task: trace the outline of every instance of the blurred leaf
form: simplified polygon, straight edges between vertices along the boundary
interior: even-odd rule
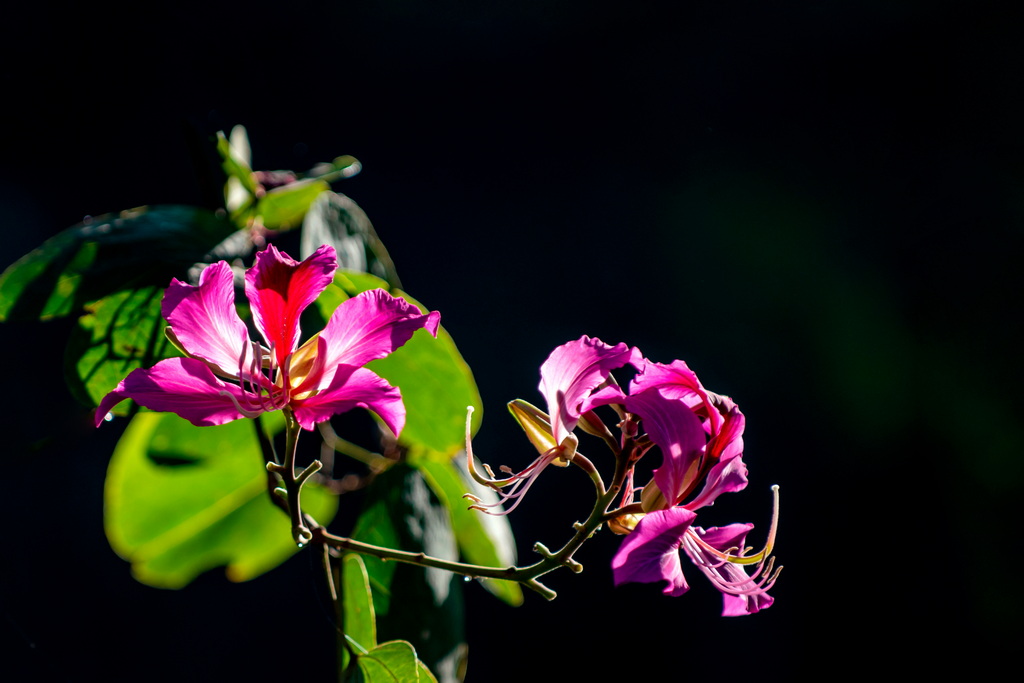
[[[468,508],[470,503],[462,497],[464,493],[470,492],[483,499],[488,497],[488,490],[469,481],[456,464],[456,460],[441,461],[435,458],[410,458],[410,464],[420,470],[433,492],[449,511],[452,526],[463,559],[470,563],[493,567],[505,567],[514,566],[516,560],[514,539],[506,516],[489,515]],[[517,606],[523,603],[523,594],[519,583],[508,581],[485,579],[480,582],[486,589],[508,604]]]
[[[479,427],[482,414],[482,402],[471,371],[460,354],[450,335],[441,327],[435,340],[426,331],[420,330],[402,347],[386,358],[371,362],[366,366],[400,389],[407,411],[406,422],[398,443],[411,448],[421,447],[441,459],[448,459],[464,445],[466,412],[467,406],[474,405],[473,432]],[[338,271],[334,281],[317,300],[317,306],[326,321],[341,302],[360,292],[376,288],[388,289],[386,282],[370,274]],[[392,294],[402,297],[426,311],[424,307],[400,290],[392,290]]]
[[[236,231],[231,223],[204,209],[175,205],[140,208],[90,219],[58,234],[10,266],[0,277],[0,320],[47,320],[80,312],[85,304],[126,289],[153,286],[166,287],[172,276],[182,276],[193,263],[206,261],[210,252]]]
[[[368,574],[361,555],[348,553],[341,558],[341,583],[342,597],[341,622],[345,636],[358,647],[365,651],[376,647],[376,625]],[[348,647],[341,647],[341,671],[348,669],[349,652]]]
[[[160,588],[181,588],[203,572],[224,565],[230,581],[247,581],[277,566],[297,551],[291,536],[289,518],[269,500],[265,466],[252,421],[243,419],[216,427],[195,427],[172,413],[140,413],[132,419],[116,447],[109,466],[105,488],[105,529],[113,550],[131,563],[135,578],[143,583]],[[326,525],[337,511],[337,499],[326,491],[308,485],[303,488],[302,507],[321,523]],[[262,421],[273,431],[280,431],[283,422],[279,413],[270,413]]]
[[[338,254],[339,266],[344,269],[372,274],[386,281],[390,287],[401,287],[393,262],[366,214],[354,201],[345,195],[333,192],[324,192],[316,198],[306,214],[302,228],[300,248],[301,257],[306,258],[324,243],[334,246]]]
[[[355,176],[361,171],[362,167],[361,163],[355,158],[350,155],[342,155],[337,157],[329,163],[319,163],[306,174],[305,177],[321,179],[330,182]]]
[[[225,189],[225,200],[228,211],[235,212],[240,207],[232,205],[237,201],[235,191],[230,187],[235,184],[252,198],[257,193],[257,184],[251,166],[251,151],[245,128],[241,126],[236,126],[232,129],[230,140],[219,130],[217,134],[217,150],[222,160],[222,167],[229,182]],[[230,182],[234,178],[234,183]]]
[[[367,555],[364,559],[372,591],[379,638],[409,637],[420,658],[445,683],[459,681],[457,672],[463,670],[466,651],[461,579],[445,571],[380,560]],[[357,521],[352,537],[362,541],[454,560],[459,556],[447,508],[438,501],[418,471],[404,464],[397,464],[378,477],[368,489],[365,509]]]
[[[146,287],[140,289],[118,292],[86,306],[87,313],[81,317],[69,340],[65,355],[65,368],[66,380],[73,394],[84,403],[94,406],[135,368],[152,366],[159,360],[178,354],[164,334],[166,323],[161,315],[162,287]],[[126,414],[128,403],[119,405],[120,414]]]
[[[262,222],[265,227],[277,230],[294,228],[300,225],[311,205],[318,196],[330,190],[330,186],[326,181],[318,179],[304,179],[274,188],[268,191],[257,201],[255,213],[262,217]]]

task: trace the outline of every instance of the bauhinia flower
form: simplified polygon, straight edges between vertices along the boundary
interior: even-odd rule
[[[482,477],[473,471],[472,452],[467,439],[471,472],[477,480],[498,490],[503,502],[514,500],[512,511],[547,464],[567,465],[579,456],[574,429],[578,426],[613,443],[612,435],[592,410],[600,405],[612,405],[619,412],[622,442],[612,448],[626,468],[621,508],[607,520],[615,533],[628,534],[612,563],[616,583],[667,581],[666,594],[680,595],[689,589],[681,568],[680,553],[684,552],[724,595],[724,615],[747,614],[768,607],[773,599],[766,594],[778,575],[770,556],[777,525],[778,488],[769,539],[764,549],[754,555],[743,545],[751,524],[737,524],[706,530],[693,524],[699,509],[713,504],[720,494],[742,490],[747,484],[747,470],[742,460],[744,416],[730,398],[707,391],[683,361],[662,365],[643,358],[638,350],[622,344],[612,346],[586,336],[556,348],[542,366],[540,390],[547,402],[548,414],[521,400],[508,405],[541,456],[518,474],[504,467],[507,478]],[[634,463],[657,445],[664,459],[637,501],[632,484]],[[626,393],[615,381],[610,372],[629,364],[638,370]],[[745,565],[756,565],[752,575],[745,574]],[[488,512],[490,506],[478,502],[474,507]]]
[[[579,339],[556,348],[541,366],[539,390],[547,400],[548,414],[521,400],[509,402],[509,409],[523,428],[540,455],[524,470],[515,474],[503,467],[510,475],[507,479],[496,480],[488,468],[489,479],[481,476],[475,470],[472,448],[467,432],[467,453],[470,473],[478,482],[491,487],[498,492],[500,500],[487,505],[472,497],[476,503],[473,508],[495,514],[506,514],[515,509],[541,472],[551,463],[565,467],[575,457],[578,440],[573,431],[583,415],[599,405],[622,401],[625,397],[620,386],[609,380],[611,371],[641,359],[638,350],[622,344],[612,346],[584,335]],[[508,501],[514,501],[507,510],[491,510]]]
[[[706,530],[693,524],[699,509],[713,504],[720,494],[742,490],[747,484],[747,470],[742,461],[742,434],[746,419],[731,399],[708,392],[682,360],[665,365],[643,360],[624,405],[627,411],[639,416],[650,440],[662,450],[663,462],[641,494],[642,513],[612,561],[615,583],[667,581],[664,593],[678,597],[688,590],[680,560],[681,549],[723,594],[723,616],[735,616],[757,612],[770,606],[774,600],[767,593],[778,577],[771,554],[778,522],[778,487],[773,487],[775,504],[769,537],[764,549],[752,556],[744,544],[746,535],[753,525],[737,524]],[[745,565],[756,565],[752,575],[745,574]]]
[[[424,314],[414,305],[378,289],[364,292],[340,304],[323,330],[300,345],[300,315],[328,286],[338,265],[335,250],[326,244],[300,263],[272,246],[257,254],[254,266],[245,273],[245,291],[256,327],[264,343],[254,342],[235,308],[233,271],[224,260],[204,268],[196,286],[173,279],[165,294],[161,310],[169,325],[167,332],[188,357],[166,359],[147,369],[135,369],[99,403],[95,417],[97,427],[116,404],[129,398],[152,410],[175,413],[198,426],[217,425],[274,410],[288,409],[302,428],[310,430],[319,422],[356,407],[372,409],[397,436],[403,429],[406,411],[399,390],[363,365],[399,349],[420,327],[436,336],[440,316],[436,311]]]

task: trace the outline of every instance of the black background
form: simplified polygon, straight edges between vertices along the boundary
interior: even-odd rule
[[[533,456],[502,404],[518,396],[537,403],[537,368],[553,347],[584,334],[635,344],[652,360],[686,359],[710,389],[731,395],[745,411],[750,487],[710,511],[710,523],[768,522],[771,483],[782,486],[782,524],[776,553],[785,567],[772,609],[746,618],[722,619],[718,593],[692,568],[687,596],[667,599],[652,584],[612,588],[609,561],[619,541],[602,535],[580,551],[583,575],[551,574],[559,599],[509,608],[468,584],[469,682],[751,675],[772,681],[808,674],[936,673],[969,662],[977,671],[998,663],[1017,634],[1022,429],[1019,421],[1021,277],[1016,273],[1024,208],[1020,19],[1010,3],[897,2],[485,3],[393,2],[175,3],[172,8],[30,5],[5,25],[0,185],[3,268],[56,232],[92,215],[155,203],[210,204],[194,170],[210,133],[246,124],[257,168],[303,169],[345,153],[361,159],[364,172],[336,186],[367,210],[412,295],[438,311],[476,374],[487,414],[475,448],[491,464],[523,465]],[[102,537],[102,481],[119,427],[92,430],[88,411],[70,399],[60,373],[68,322],[0,326],[5,378],[2,579],[2,665],[18,680],[332,680],[334,636],[316,566],[305,553],[253,582],[235,586],[213,572],[181,592],[158,591],[136,583]],[[583,512],[590,485],[573,471],[547,472],[511,520],[524,558],[537,539],[556,547]]]

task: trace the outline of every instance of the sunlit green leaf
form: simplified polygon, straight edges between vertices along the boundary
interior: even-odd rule
[[[207,255],[236,231],[231,223],[204,209],[185,206],[167,205],[140,208],[90,219],[58,234],[10,266],[0,277],[0,320],[44,320],[79,313],[85,304],[126,289],[153,286],[166,287],[172,276],[183,276],[192,264],[212,260]]]
[[[303,221],[300,246],[300,251],[303,258],[311,254],[324,243],[336,248],[340,268],[372,274],[386,281],[390,287],[400,288],[401,284],[391,258],[365,213],[353,200],[342,194],[334,192],[324,192],[317,197],[310,207]]]
[[[304,179],[274,188],[264,194],[257,202],[255,212],[261,216],[263,225],[271,229],[287,229],[299,226],[314,200],[322,193],[330,190],[330,185],[325,181],[318,179]]]
[[[131,563],[134,576],[144,584],[166,588],[180,588],[205,571],[224,565],[231,581],[247,581],[273,568],[296,552],[287,516],[269,500],[267,474],[252,421],[243,419],[217,427],[195,427],[172,413],[140,413],[131,420],[116,448],[109,466],[105,488],[105,529],[113,550]],[[302,491],[302,508],[325,525],[335,514],[338,499],[321,489],[308,485]],[[279,432],[282,422],[278,413],[270,413],[263,420]]]
[[[350,644],[359,651],[366,651],[376,647],[376,624],[368,575],[362,556],[349,552],[341,559],[341,621],[344,633]],[[349,647],[341,647],[342,656],[341,667],[342,671],[348,668],[349,658]]]
[[[73,394],[84,403],[94,406],[130,372],[137,367],[150,367],[159,360],[178,353],[163,333],[166,324],[161,314],[162,287],[146,287],[140,289],[118,292],[86,306],[86,311],[71,334],[65,356],[66,379]],[[121,404],[119,414],[124,414],[128,404]]]
[[[464,622],[461,579],[445,571],[380,560],[365,555],[365,562],[372,590],[379,638],[407,637],[414,645],[420,658],[434,672],[455,672],[461,670],[465,654]],[[419,471],[399,463],[379,476],[368,489],[366,507],[356,525],[351,537],[367,542],[453,560],[457,558],[458,552],[447,508],[437,499]],[[440,676],[443,681],[456,680],[450,676]]]
[[[470,482],[453,460],[442,461],[435,458],[416,458],[410,460],[410,464],[420,469],[431,489],[448,510],[461,554],[465,561],[475,564],[494,567],[509,567],[515,565],[515,544],[507,517],[488,515],[469,508],[470,503],[461,496],[469,491],[482,498],[488,495],[483,488]],[[486,579],[480,582],[485,588],[510,605],[519,606],[523,601],[523,592],[518,582]]]
[[[435,340],[425,330],[420,330],[402,347],[383,359],[374,361],[367,366],[401,390],[407,413],[405,426],[399,440],[401,444],[411,447],[421,447],[443,459],[448,458],[464,446],[466,406],[474,406],[473,431],[478,428],[482,413],[482,402],[471,371],[460,354],[451,336],[441,327]],[[360,292],[375,288],[388,289],[387,283],[370,274],[338,271],[333,282],[316,302],[323,318],[327,320],[341,302]],[[392,290],[393,295],[402,297],[426,310],[423,306],[399,290]]]
[[[421,666],[416,656],[416,651],[410,642],[395,640],[380,645],[366,653],[358,656],[356,662],[356,669],[348,679],[353,683],[418,683],[422,680],[420,676]]]

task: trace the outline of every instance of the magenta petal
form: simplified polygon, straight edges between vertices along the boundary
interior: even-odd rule
[[[217,366],[228,376],[238,376],[241,370],[247,370],[250,358],[247,354],[249,347],[248,331],[236,312],[234,298],[233,274],[227,262],[221,261],[207,267],[202,271],[198,287],[174,279],[166,290],[162,304],[162,314],[170,324],[176,338],[190,355],[209,361]]]
[[[650,389],[657,389],[667,397],[681,400],[695,410],[702,407],[711,419],[711,431],[717,431],[720,427],[722,418],[714,408],[708,393],[701,384],[696,375],[684,361],[676,360],[667,365],[648,361],[644,359],[639,372],[630,385],[630,393],[633,394]]]
[[[575,427],[582,413],[594,405],[584,406],[591,393],[608,378],[610,371],[640,359],[639,351],[622,343],[612,347],[597,339],[584,336],[554,349],[542,365],[539,389],[546,400],[551,421],[555,442],[561,444]]]
[[[299,320],[301,314],[328,286],[337,267],[337,258],[334,248],[324,244],[308,258],[300,262],[279,251],[271,244],[266,249],[257,253],[255,265],[246,272],[245,281],[246,294],[250,302],[255,324],[269,345],[274,348],[278,364],[283,366],[285,357],[297,348],[300,333]]]
[[[669,506],[675,505],[679,500],[693,485],[698,472],[706,441],[706,436],[701,421],[682,400],[667,398],[660,391],[651,389],[629,396],[625,404],[627,410],[642,417],[642,426],[653,442],[659,446],[663,455],[663,465],[654,471],[654,479]]]
[[[699,494],[684,506],[689,509],[696,510],[712,504],[718,496],[724,493],[736,492],[745,488],[748,482],[747,469],[740,456],[736,456],[724,461],[721,461],[710,470],[705,480],[704,486]]]
[[[151,368],[134,370],[109,394],[101,401],[96,413],[97,426],[102,421],[111,408],[124,399],[131,398],[144,407],[160,412],[172,412],[188,420],[196,426],[210,426],[223,424],[243,417],[232,398],[243,404],[247,398],[239,387],[219,380],[204,362],[189,358],[174,358],[161,361]]]
[[[440,315],[437,311],[425,314],[416,306],[381,289],[375,289],[360,293],[339,305],[319,337],[327,342],[326,350],[319,352],[326,354],[325,365],[329,369],[338,365],[360,367],[373,360],[385,357],[408,341],[415,331],[424,327],[431,335],[436,336]]]
[[[743,441],[742,436],[746,419],[729,397],[712,395],[716,410],[724,413],[724,421],[719,432],[713,436],[707,447],[708,457],[717,462],[708,473],[702,490],[696,498],[686,504],[687,508],[694,510],[712,504],[717,497],[723,493],[740,491],[747,486],[747,469],[742,460]]]
[[[679,596],[689,589],[682,571],[679,551],[683,536],[696,516],[693,512],[678,507],[653,512],[644,516],[633,531],[626,537],[612,561],[613,574],[616,585],[629,582],[649,583],[663,580],[669,582],[663,591],[666,595]]]
[[[368,369],[358,368],[351,372],[344,368],[340,368],[334,380],[326,389],[308,398],[299,400],[293,399],[292,406],[296,419],[304,429],[312,430],[316,423],[325,421],[334,415],[359,407],[371,410],[381,418],[394,434],[399,435],[404,426],[406,410],[399,390]]]

